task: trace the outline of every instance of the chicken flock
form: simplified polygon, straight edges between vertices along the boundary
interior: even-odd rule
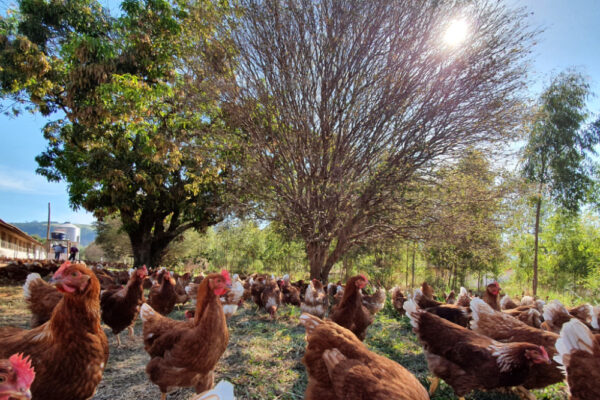
[[[388,293],[383,287],[376,288],[370,296],[364,292],[370,280],[362,273],[342,282],[324,284],[316,279],[291,282],[289,274],[279,278],[265,273],[231,277],[227,271],[192,277],[189,273],[177,275],[163,268],[150,271],[145,267],[115,273],[99,265],[89,268],[83,263],[66,263],[59,267],[48,282],[35,272],[28,275],[23,288],[24,299],[31,313],[31,330],[0,326],[0,400],[21,399],[89,399],[93,397],[109,358],[109,343],[100,323],[107,325],[116,337],[117,346],[121,346],[120,333],[127,328],[130,340],[135,340],[133,326],[138,317],[142,319],[144,349],[151,357],[145,369],[150,381],[160,389],[162,400],[173,390],[182,387],[192,387],[199,394],[194,399],[233,399],[233,386],[224,380],[215,387],[214,371],[229,342],[228,319],[247,301],[251,300],[274,320],[282,303],[301,308],[299,323],[305,327],[307,345],[302,361],[309,373],[305,399],[429,399],[443,379],[461,399],[473,390],[512,390],[523,399],[536,399],[528,390],[567,381],[571,400],[600,399],[600,328],[597,323],[600,309],[586,304],[569,309],[557,301],[546,302],[524,295],[519,302],[501,294],[498,282],[491,283],[479,298],[462,287],[458,295],[453,292],[437,301],[432,287],[425,282],[410,296],[396,287],[389,291],[391,306],[408,318],[424,351],[431,377],[428,390],[406,369],[394,361],[372,352],[362,343],[376,313],[383,309]],[[194,310],[186,312],[183,321],[168,318],[175,304],[195,303]]]

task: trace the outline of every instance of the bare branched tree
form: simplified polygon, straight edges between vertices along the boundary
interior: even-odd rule
[[[358,243],[400,233],[397,214],[408,209],[407,184],[467,147],[498,141],[511,134],[518,122],[527,56],[535,34],[527,25],[525,11],[508,9],[498,1],[386,0],[240,0],[245,9],[236,34],[241,56],[236,89],[230,94],[227,112],[247,138],[250,166],[246,182],[269,218],[278,220],[294,234],[304,239],[311,267],[311,278],[327,279],[330,270],[343,254]],[[461,44],[443,40],[452,21],[463,21],[468,33]]]

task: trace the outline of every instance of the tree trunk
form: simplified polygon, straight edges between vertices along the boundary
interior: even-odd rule
[[[409,269],[409,244],[407,241],[406,248],[406,261],[407,259],[406,268],[406,274],[405,285],[407,289],[408,287]]]
[[[457,277],[458,273],[458,267],[457,263],[454,263],[453,270],[453,275],[452,284],[450,288],[450,289],[454,289],[456,286]]]
[[[310,279],[318,279],[325,283],[326,283],[328,278],[329,270],[325,271],[326,268],[325,263],[327,255],[329,248],[329,244],[324,245],[319,243],[307,243],[306,249],[310,267]]]
[[[412,263],[412,278],[411,280],[412,284],[412,288],[416,287],[415,286],[415,262],[416,246],[416,242],[413,242],[413,246]]]
[[[346,282],[350,277],[350,273],[349,262],[346,256],[343,260],[343,267],[344,271],[343,276],[344,280],[342,281]]]
[[[534,234],[534,249],[533,272],[533,277],[532,288],[534,298],[537,294],[538,278],[538,263],[539,229],[540,220],[541,204],[541,190],[539,196],[536,202],[536,212]]]
[[[164,254],[171,240],[137,240],[131,239],[134,262],[134,267],[136,268],[145,265],[149,268],[154,268],[159,267]]]

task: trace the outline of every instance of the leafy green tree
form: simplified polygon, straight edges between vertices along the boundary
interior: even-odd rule
[[[65,116],[45,126],[44,135],[48,140],[48,149],[37,158],[40,167],[37,171],[51,180],[66,180],[72,207],[84,207],[100,219],[117,214],[130,240],[135,264],[158,265],[169,243],[188,229],[204,230],[222,219],[225,204],[223,199],[233,151],[220,115],[219,90],[221,83],[232,72],[228,63],[234,51],[228,40],[227,16],[231,11],[227,2],[200,1],[191,3],[162,0],[126,0],[121,4],[122,14],[113,18],[94,0],[60,2],[40,0],[20,0],[18,14],[2,21],[2,40],[0,44],[1,93],[47,115],[59,110]]]
[[[431,208],[429,218],[435,220],[425,234],[426,253],[431,263],[449,271],[448,287],[457,288],[457,282],[463,285],[468,273],[482,274],[490,272],[496,274],[500,263],[503,259],[501,213],[502,215],[502,201],[507,192],[507,187],[499,174],[491,169],[490,163],[482,152],[471,150],[455,166],[442,168],[439,172],[438,180],[431,194]]]
[[[582,75],[574,72],[565,72],[554,78],[550,85],[541,95],[539,109],[533,120],[523,158],[523,175],[530,182],[536,185],[536,194],[533,200],[535,211],[533,271],[532,286],[533,294],[536,295],[538,283],[538,265],[540,214],[544,197],[548,196],[568,212],[578,212],[581,203],[585,201],[593,182],[593,167],[589,156],[595,153],[594,146],[600,142],[600,121],[588,126],[584,125],[589,116],[585,103],[590,95],[590,87]]]
[[[280,222],[292,235],[304,241],[312,277],[326,281],[333,266],[352,248],[367,242],[406,233],[410,226],[397,226],[397,213],[405,214],[419,205],[407,198],[409,183],[428,172],[441,161],[454,156],[473,145],[502,140],[518,123],[519,90],[523,87],[524,65],[533,34],[527,25],[525,11],[511,9],[496,1],[475,1],[472,7],[464,7],[463,3],[431,1],[242,0],[245,11],[234,36],[240,48],[237,88],[229,97],[227,108],[230,119],[248,139],[248,167],[247,187],[264,213],[263,218]],[[442,38],[449,23],[458,16],[470,22],[471,30],[465,42],[455,47],[444,45]]]
[[[286,273],[297,275],[304,277],[306,270],[306,262],[301,243],[287,240],[272,223],[262,229],[257,222],[252,220],[228,220],[206,230],[206,234],[200,234],[194,231],[186,232],[182,240],[177,240],[171,243],[165,260],[172,264],[201,263],[205,261],[209,268],[214,269],[225,268],[236,273],[270,272],[282,275]]]
[[[81,254],[81,259],[91,263],[95,262],[106,261],[110,261],[103,249],[99,245],[93,242],[87,246],[80,250]],[[113,261],[122,261],[122,259],[117,259]]]
[[[123,229],[123,225],[119,217],[112,216],[100,221],[96,221],[94,224],[97,234],[94,244],[102,249],[103,254],[101,256],[105,257],[107,261],[122,261],[127,258],[132,256],[133,253],[131,243],[127,234]]]

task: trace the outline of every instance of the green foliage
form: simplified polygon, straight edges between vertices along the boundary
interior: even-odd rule
[[[557,76],[541,96],[539,110],[533,119],[528,141],[524,151],[522,172],[524,177],[537,187],[533,201],[536,210],[534,232],[533,280],[532,278],[533,294],[537,293],[540,213],[544,195],[549,194],[551,199],[564,208],[565,212],[577,213],[584,200],[594,200],[588,195],[593,187],[593,174],[596,170],[588,156],[595,154],[594,146],[600,142],[600,125],[599,121],[586,127],[584,125],[588,117],[586,101],[591,95],[589,85],[582,75],[572,72],[566,72]]]
[[[41,0],[20,0],[19,14],[2,21],[2,40],[0,50],[0,95],[28,102],[29,108],[47,114],[59,110],[65,116],[48,124],[43,131],[49,147],[38,157],[39,173],[51,180],[66,180],[70,201],[73,208],[84,207],[100,219],[118,212],[125,232],[129,235],[136,264],[157,265],[169,242],[192,227],[201,231],[222,219],[224,204],[223,197],[235,148],[220,117],[220,85],[231,73],[230,62],[234,50],[228,43],[227,15],[232,11],[227,3],[205,0],[193,3],[158,0],[127,0],[122,3],[122,13],[113,19],[96,0],[60,2]]]
[[[539,110],[533,122],[524,157],[523,174],[529,181],[548,186],[547,190],[555,201],[567,210],[576,211],[585,199],[593,180],[593,166],[588,157],[595,153],[594,146],[600,142],[600,124],[597,122],[586,127],[585,123],[589,116],[586,106],[586,101],[591,96],[589,84],[582,75],[574,72],[566,72],[557,76],[541,96]]]
[[[121,262],[132,256],[133,254],[129,237],[123,230],[122,224],[119,218],[115,217],[110,217],[100,221],[96,221],[95,224],[97,236],[93,244],[101,248],[102,252],[101,256],[107,261],[117,261]],[[99,261],[99,259],[89,258],[91,260]],[[89,255],[86,251],[86,256],[90,256]]]
[[[301,277],[305,277],[307,267],[304,249],[301,243],[287,240],[279,234],[274,224],[261,228],[255,220],[229,220],[209,229],[203,235],[193,231],[186,232],[182,240],[172,242],[165,257],[165,262],[172,265],[184,265],[190,263],[205,263],[209,269],[214,270],[225,268],[233,273],[251,273],[255,272],[274,273],[281,275],[288,273]]]
[[[490,273],[497,274],[504,257],[502,249],[502,226],[498,218],[502,213],[502,200],[506,190],[505,184],[500,181],[501,176],[491,169],[490,163],[483,153],[471,150],[453,167],[442,168],[439,173],[438,185],[434,187],[431,195],[436,206],[432,208],[429,217],[435,220],[426,236],[426,256],[434,266],[450,273],[449,286],[457,289],[456,278],[463,286],[468,273]]]
[[[591,299],[598,294],[598,280],[600,265],[600,222],[597,215],[587,212],[581,215],[565,213],[558,208],[546,208],[546,217],[541,221],[540,232],[540,249],[539,260],[540,278],[539,282],[542,293],[546,293],[552,298],[566,299],[568,303],[574,303],[577,298]],[[506,248],[509,261],[506,268],[511,274],[511,285],[522,290],[528,290],[525,286],[532,278],[531,266],[533,261],[533,255],[532,250],[534,238],[532,234],[522,231],[506,238],[510,246]]]

